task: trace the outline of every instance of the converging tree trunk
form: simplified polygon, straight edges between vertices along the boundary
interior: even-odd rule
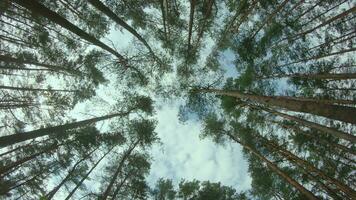
[[[127,63],[127,62],[124,56],[123,56],[113,49],[100,41],[93,36],[84,31],[55,12],[47,8],[36,0],[13,0],[14,2],[23,7],[37,14],[42,16],[64,28],[80,37],[81,38],[89,42],[94,45],[99,47],[109,52],[115,56],[122,62]]]
[[[134,143],[133,143],[131,147],[124,153],[122,159],[121,157],[120,163],[119,163],[117,168],[108,186],[105,191],[101,197],[102,200],[106,200],[108,197],[115,182],[118,176],[122,170],[123,167],[125,162],[131,154],[133,150],[137,147],[140,141],[141,140],[138,140]]]
[[[247,94],[242,93],[237,91],[233,91],[214,89],[198,89],[197,92],[215,93],[215,94],[228,96],[235,97],[241,99],[246,99],[250,101],[254,101],[269,106],[283,108],[293,111],[313,114],[325,117],[332,119],[338,120],[354,124],[356,124],[356,118],[353,116],[356,116],[356,108],[338,105],[323,104],[321,103],[291,99],[287,97],[279,96],[267,96]]]
[[[309,199],[314,200],[318,200],[318,199],[314,194],[309,191],[295,180],[287,174],[281,170],[278,166],[266,158],[262,155],[256,150],[248,145],[247,145],[243,143],[232,135],[231,134],[227,134],[232,140],[240,144],[250,152],[258,158],[263,162],[267,164],[267,165],[270,169],[281,177],[288,183],[297,189],[302,194]]]
[[[128,111],[128,112],[117,113],[89,119],[71,123],[51,127],[43,128],[18,134],[9,135],[0,137],[0,148],[4,147],[21,142],[31,139],[33,139],[44,136],[65,133],[65,131],[76,128],[85,126],[94,123],[112,118],[120,116],[124,116],[128,115],[132,111]]]
[[[89,176],[92,172],[103,159],[116,147],[114,146],[112,147],[97,161],[85,175],[79,182],[71,191],[67,196],[65,199],[65,200],[69,200],[76,191],[83,183]]]

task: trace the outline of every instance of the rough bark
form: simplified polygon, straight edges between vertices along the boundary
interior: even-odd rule
[[[253,148],[243,143],[233,136],[234,135],[228,134],[229,137],[234,141],[240,144],[254,155],[259,158],[262,162],[266,163],[269,168],[274,172],[277,174],[287,182],[294,187],[299,191],[306,197],[309,199],[313,200],[317,200],[318,199],[314,194],[309,191],[295,180],[287,174],[281,170],[278,166],[266,158]]]
[[[108,119],[115,117],[128,115],[132,111],[127,111],[129,112],[117,113],[93,118],[76,122],[50,127],[39,129],[18,134],[9,135],[0,137],[0,148],[4,147],[21,142],[31,139],[33,139],[44,136],[48,135],[59,134],[63,133],[67,130],[85,126],[100,121]]]
[[[337,105],[324,104],[315,102],[298,100],[282,96],[267,96],[247,94],[242,93],[237,91],[233,91],[214,89],[198,89],[197,92],[214,93],[220,95],[235,97],[241,99],[245,99],[263,104],[269,106],[275,107],[284,108],[291,111],[299,112],[308,113],[321,116],[328,118],[346,122],[356,124],[356,118],[353,116],[356,116],[356,108],[352,107]]]

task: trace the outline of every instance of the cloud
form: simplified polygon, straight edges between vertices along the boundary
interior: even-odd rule
[[[161,139],[162,145],[156,145],[152,148],[151,153],[153,160],[150,173],[147,179],[152,186],[160,178],[171,178],[176,185],[182,179],[191,180],[196,179],[202,181],[208,180],[215,182],[220,182],[225,185],[232,186],[239,191],[250,189],[251,179],[247,171],[248,166],[242,155],[241,147],[234,143],[228,143],[224,146],[220,146],[207,139],[200,140],[199,135],[201,128],[201,124],[196,121],[189,121],[184,124],[179,123],[177,115],[178,113],[178,103],[167,105],[163,105],[157,113],[157,117],[159,122],[156,131]]]

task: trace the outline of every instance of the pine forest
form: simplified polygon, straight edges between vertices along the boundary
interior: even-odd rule
[[[0,0],[0,199],[9,200],[147,200],[330,200],[356,200],[356,0]]]

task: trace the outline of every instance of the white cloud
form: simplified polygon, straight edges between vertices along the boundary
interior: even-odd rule
[[[147,179],[152,186],[159,178],[171,178],[177,184],[183,178],[187,180],[197,179],[202,181],[207,180],[215,182],[221,182],[222,184],[235,187],[239,191],[250,189],[251,179],[247,171],[247,163],[242,156],[241,147],[234,143],[228,143],[224,146],[220,146],[207,139],[200,140],[199,135],[201,128],[201,124],[195,121],[189,121],[182,125],[178,120],[178,103],[168,105],[164,105],[157,113],[157,117],[159,122],[156,131],[161,139],[162,145],[155,145],[152,150],[151,154],[154,160],[151,167],[151,172]]]

